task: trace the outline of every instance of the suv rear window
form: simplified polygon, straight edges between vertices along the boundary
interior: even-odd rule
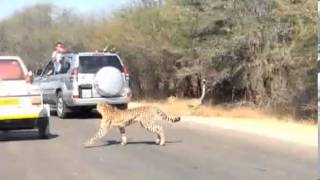
[[[0,60],[0,80],[22,80],[24,79],[24,75],[20,65],[18,61],[16,60]]]
[[[123,72],[123,68],[118,57],[116,56],[80,56],[79,59],[80,67],[79,72],[82,73],[95,73],[100,69],[103,67],[107,66],[111,66],[116,68]]]

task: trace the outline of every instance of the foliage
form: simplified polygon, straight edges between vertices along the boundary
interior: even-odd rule
[[[85,51],[108,48],[117,49],[129,67],[132,78],[132,86],[136,97],[165,96],[173,94],[191,97],[200,95],[199,88],[196,81],[202,78],[207,78],[209,88],[206,99],[212,103],[218,103],[242,101],[253,102],[258,106],[285,112],[294,112],[298,115],[309,115],[315,112],[317,95],[316,76],[317,13],[316,2],[311,0],[240,0],[168,0],[164,1],[144,0],[137,0],[129,6],[108,17],[103,15],[99,17],[80,16],[67,9],[62,10],[49,4],[43,4],[28,8],[7,19],[0,21],[0,54],[18,54],[26,60],[29,66],[35,69],[44,64],[50,56],[54,43],[59,40],[64,42],[70,50]]]

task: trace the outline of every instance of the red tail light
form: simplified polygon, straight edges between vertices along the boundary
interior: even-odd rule
[[[71,80],[73,81],[77,81],[78,79],[79,68],[75,67],[77,68],[73,68],[71,72]]]
[[[72,98],[74,99],[78,99],[81,98],[77,95],[73,95]]]
[[[129,72],[127,67],[123,67],[124,74],[127,76],[129,76]]]

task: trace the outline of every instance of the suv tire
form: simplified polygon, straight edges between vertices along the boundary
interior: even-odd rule
[[[64,99],[63,101],[61,90],[59,93],[58,91],[56,103],[56,108],[57,116],[62,119],[66,118],[67,117],[67,113],[68,109],[65,103],[64,104]]]
[[[45,119],[40,119],[38,123],[38,133],[40,138],[43,139],[48,139],[50,134],[49,121],[49,119],[47,118]]]
[[[94,86],[99,95],[103,97],[109,97],[116,96],[120,94],[122,89],[123,89],[124,83],[124,81],[122,73],[120,70],[114,67],[102,67],[96,74],[94,80]],[[107,77],[109,78],[104,78]]]

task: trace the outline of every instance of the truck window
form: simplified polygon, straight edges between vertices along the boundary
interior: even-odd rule
[[[24,78],[23,70],[22,69],[18,61],[16,60],[0,60],[0,80],[23,80]]]
[[[61,61],[60,60],[61,68],[59,72],[59,74],[63,74],[67,73],[71,66],[71,60],[73,60],[69,57],[63,57]]]

